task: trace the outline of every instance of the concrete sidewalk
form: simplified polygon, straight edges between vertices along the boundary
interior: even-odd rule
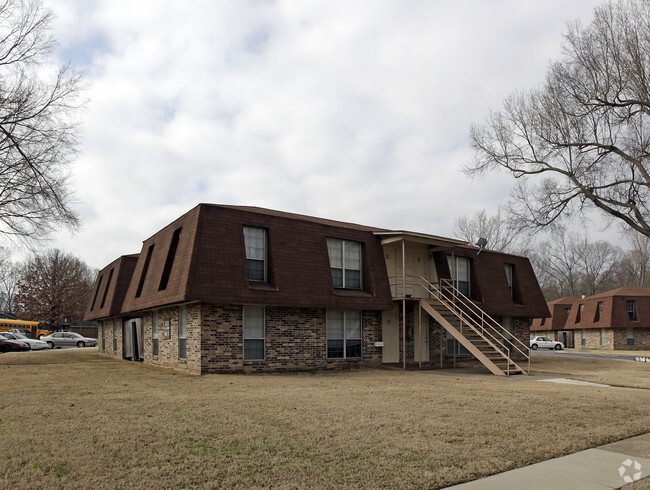
[[[643,435],[528,466],[448,488],[467,490],[516,489],[550,489],[559,490],[618,489],[633,481],[638,482],[630,487],[635,489],[650,488],[650,437],[649,433]]]

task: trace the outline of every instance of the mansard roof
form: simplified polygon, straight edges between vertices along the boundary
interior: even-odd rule
[[[85,316],[88,319],[104,318],[119,315],[122,310],[122,305],[137,262],[138,256],[137,254],[128,255],[122,256],[114,261],[99,272],[92,291],[92,299]]]
[[[528,258],[522,256],[482,249],[468,245],[456,245],[453,250],[453,255],[471,258],[470,278],[471,296],[488,314],[492,315],[533,318],[550,316],[546,302],[538,283],[533,269]],[[436,264],[442,277],[450,278],[451,274],[446,261],[438,260]],[[511,293],[505,271],[505,264],[511,264],[513,268],[513,289]]]
[[[197,301],[224,304],[248,304],[375,310],[390,309],[392,302],[380,240],[372,234],[377,228],[252,207],[200,204],[143,242],[122,306],[122,313],[126,314],[176,303]],[[362,291],[333,289],[326,241],[328,237],[356,241],[362,244]],[[248,280],[243,232],[243,226],[264,228],[267,232],[267,257],[268,281],[263,284],[252,283]],[[89,312],[89,318],[98,319],[106,316],[106,310]]]

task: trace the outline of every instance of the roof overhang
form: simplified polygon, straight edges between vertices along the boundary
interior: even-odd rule
[[[420,233],[405,231],[377,231],[372,233],[381,238],[382,247],[389,244],[403,241],[428,245],[432,247],[439,247],[443,249],[449,249],[457,245],[468,245],[465,241]]]

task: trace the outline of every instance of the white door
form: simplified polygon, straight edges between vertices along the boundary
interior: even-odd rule
[[[382,312],[382,335],[383,343],[382,362],[387,363],[395,363],[399,362],[399,331],[398,308],[395,307],[391,310]]]
[[[415,362],[429,362],[429,324],[428,317],[426,312],[421,312],[421,315],[418,314],[419,307],[415,307],[414,312],[414,329],[413,333],[414,341],[414,358]],[[420,326],[420,318],[421,320],[421,329]]]

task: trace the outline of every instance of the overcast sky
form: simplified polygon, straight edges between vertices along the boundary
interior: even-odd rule
[[[472,156],[468,141],[469,124],[483,121],[490,108],[498,109],[510,91],[535,87],[542,81],[550,60],[558,58],[567,21],[579,19],[588,24],[597,0],[387,1],[289,1],[43,0],[54,12],[58,59],[85,73],[89,100],[83,118],[83,146],[71,172],[83,229],[75,235],[61,231],[51,244],[79,257],[98,269],[124,254],[140,252],[142,241],[200,202],[252,205],[381,227],[452,236],[454,219],[484,209],[493,212],[506,200],[513,182],[508,175],[496,173],[473,182],[459,170]]]

